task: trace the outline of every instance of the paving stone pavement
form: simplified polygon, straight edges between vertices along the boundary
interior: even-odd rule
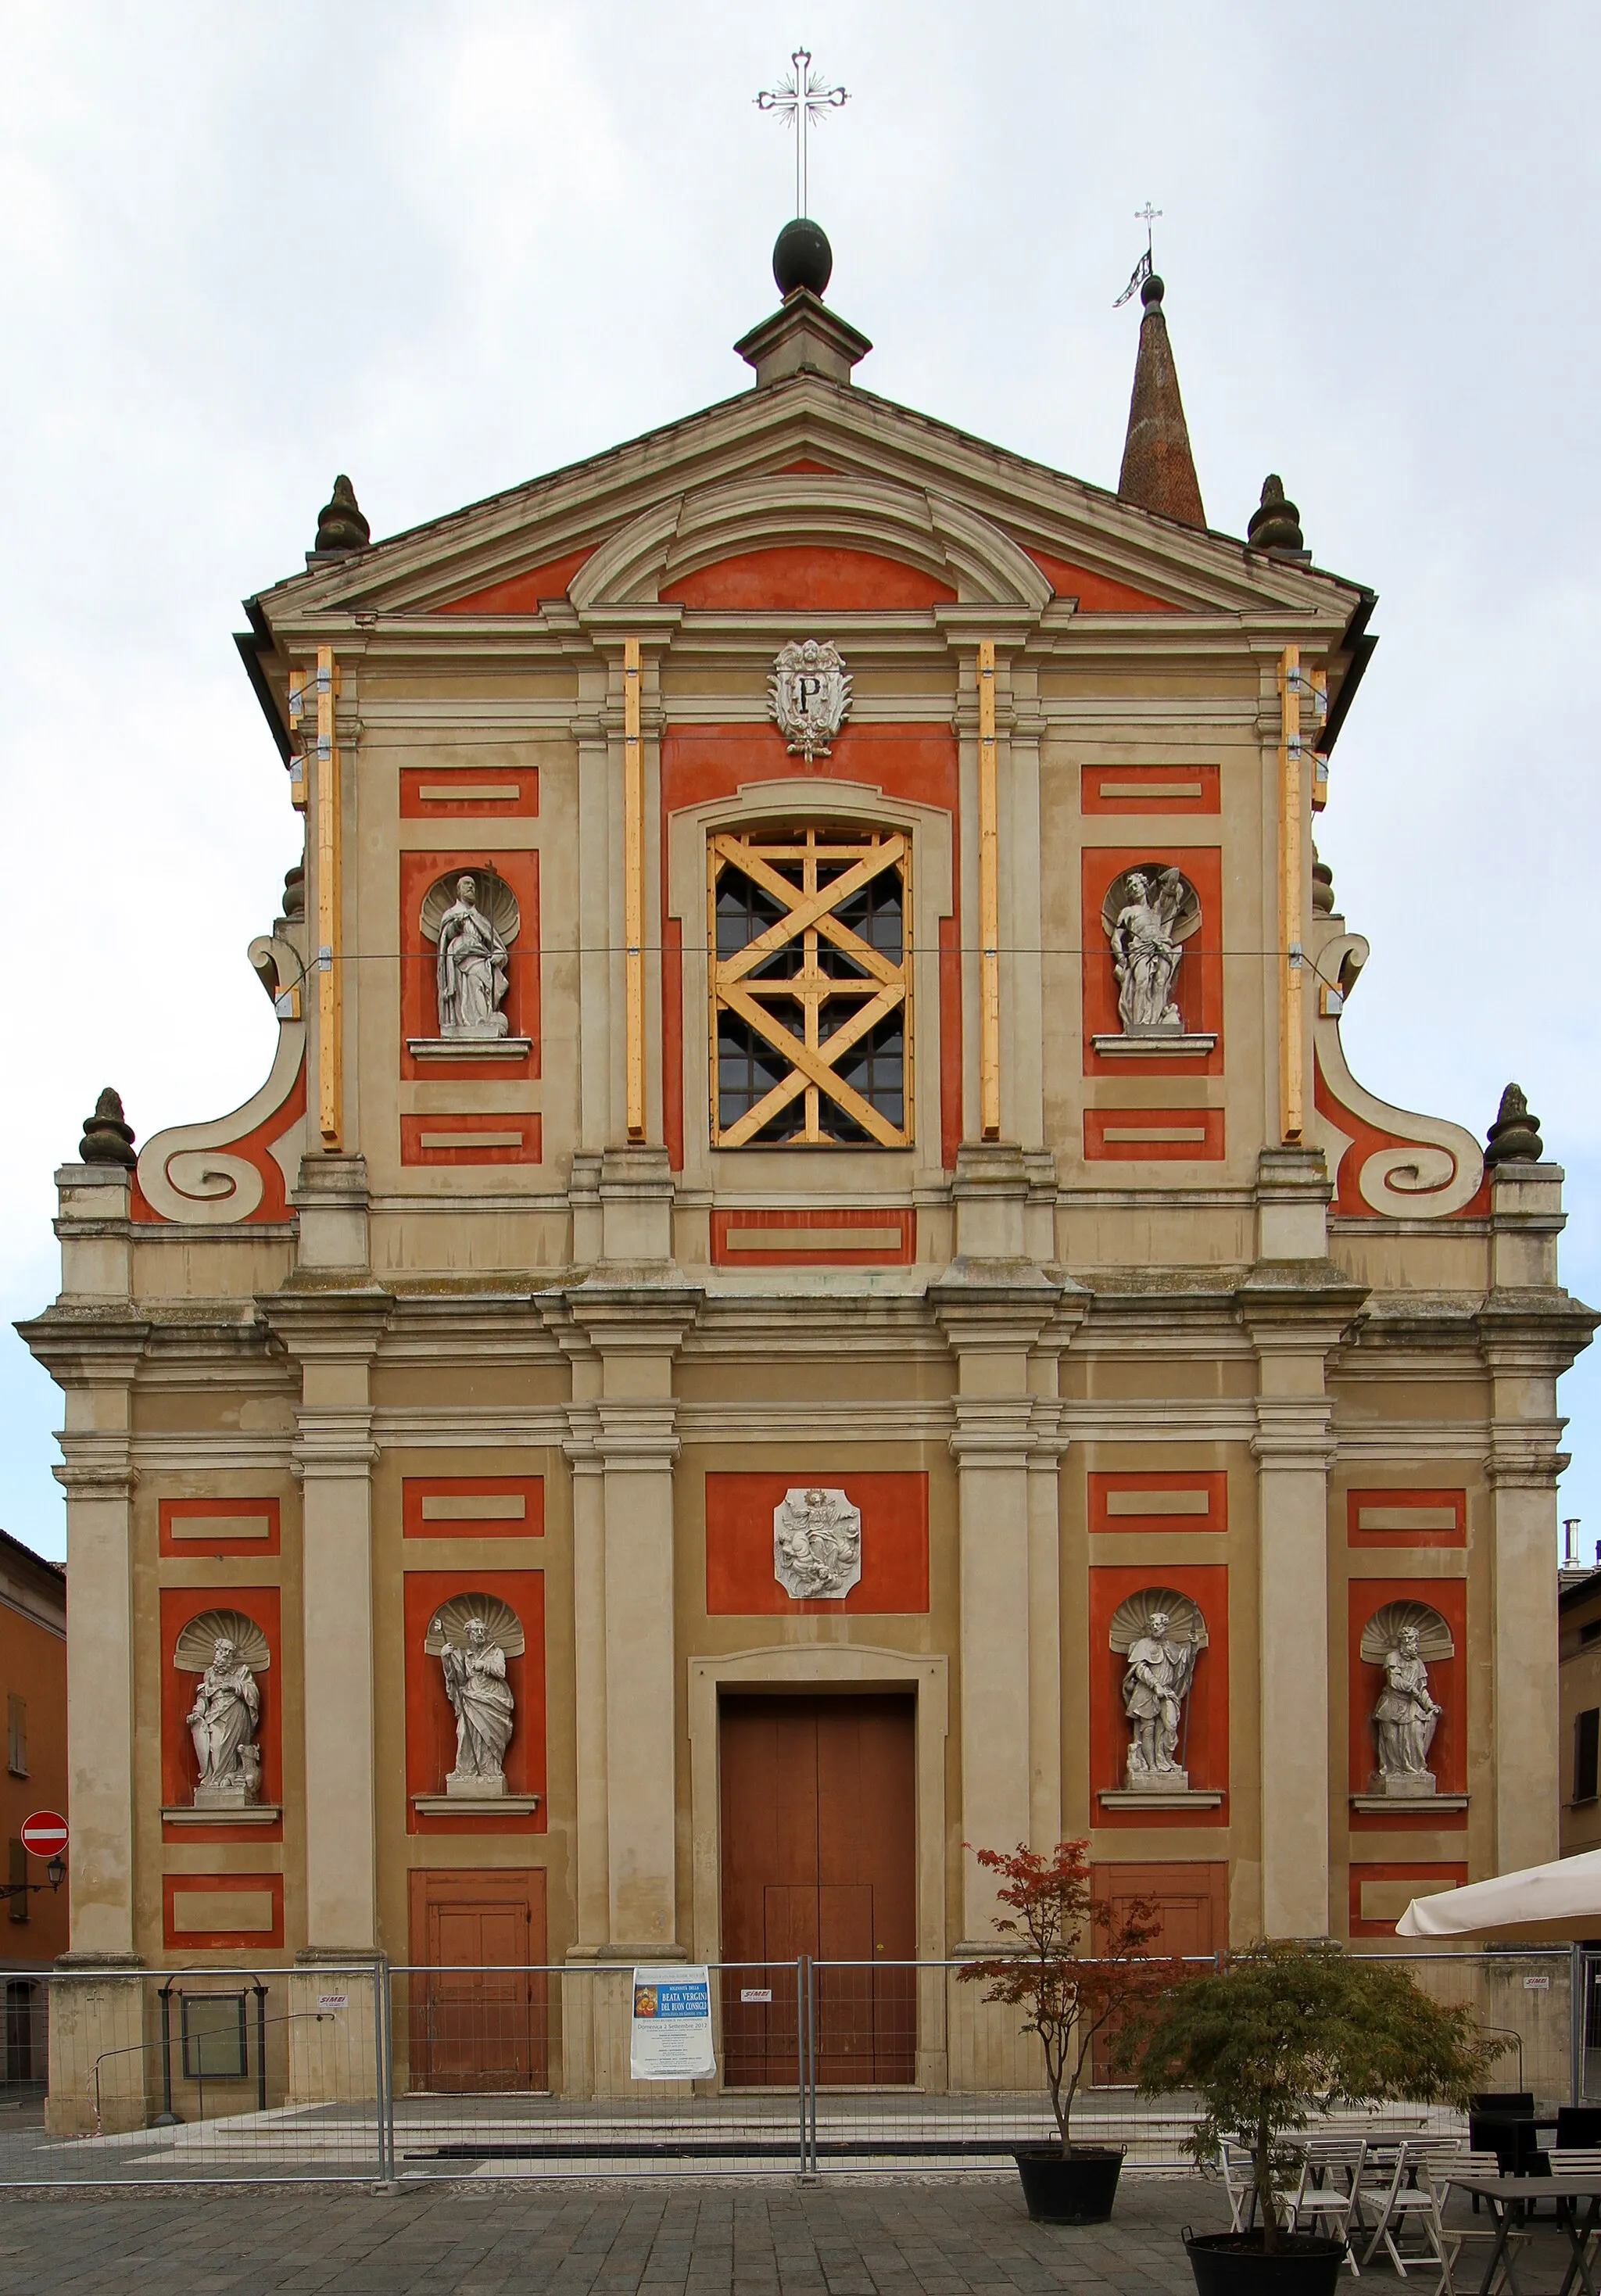
[[[177,2191],[0,2196],[0,2296],[288,2296],[325,2291],[332,2296],[994,2296],[1071,2289],[1087,2296],[1194,2296],[1179,2227],[1223,2228],[1228,2219],[1218,2187],[1195,2178],[1125,2176],[1111,2225],[1077,2229],[1030,2224],[1014,2177],[886,2181],[561,2187],[527,2184],[513,2193],[434,2186],[395,2195],[257,2187],[192,2196]]]

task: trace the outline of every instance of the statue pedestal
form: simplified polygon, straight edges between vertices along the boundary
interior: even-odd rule
[[[406,1039],[406,1050],[415,1061],[431,1062],[466,1060],[490,1060],[523,1061],[531,1051],[531,1039],[519,1035],[493,1037],[455,1037]]]
[[[503,1773],[488,1775],[451,1772],[445,1780],[447,1798],[458,1798],[481,1802],[504,1799],[507,1793],[506,1782]]]
[[[1126,1769],[1123,1790],[1129,1796],[1137,1798],[1153,1794],[1188,1794],[1189,1784],[1187,1771],[1183,1769],[1162,1771],[1135,1769],[1131,1764]]]
[[[1103,1808],[1126,1812],[1131,1810],[1161,1811],[1200,1811],[1218,1808],[1225,1800],[1222,1791],[1192,1791],[1176,1782],[1170,1784],[1156,1784],[1149,1788],[1109,1790],[1101,1792],[1096,1798]]]
[[[1410,1793],[1395,1791],[1400,1781],[1384,1782],[1387,1790],[1380,1791],[1376,1781],[1371,1782],[1372,1791],[1350,1796],[1350,1806],[1354,1813],[1366,1816],[1415,1814],[1419,1825],[1428,1826],[1437,1818],[1467,1810],[1470,1797],[1466,1793],[1451,1793],[1436,1792],[1432,1778],[1428,1786]]]
[[[163,1825],[252,1824],[269,1825],[276,1824],[283,1816],[283,1806],[260,1802],[218,1801],[193,1805],[163,1806],[160,1813]]]
[[[197,1810],[226,1810],[233,1815],[257,1805],[259,1789],[258,1780],[242,1775],[235,1778],[195,1785],[193,1808]]]
[[[499,1795],[474,1796],[458,1791],[435,1795],[429,1794],[411,1796],[412,1808],[423,1816],[465,1817],[476,1816],[509,1817],[531,1816],[540,1807],[541,1798],[538,1793],[522,1795],[502,1792]]]
[[[1092,1036],[1092,1048],[1100,1056],[1205,1055],[1211,1053],[1218,1042],[1214,1033],[1191,1033],[1180,1030],[1154,1029],[1121,1033],[1098,1033]]]
[[[1386,1775],[1376,1771],[1369,1775],[1366,1798],[1409,1801],[1436,1797],[1436,1780],[1434,1775],[1426,1771],[1412,1774]]]

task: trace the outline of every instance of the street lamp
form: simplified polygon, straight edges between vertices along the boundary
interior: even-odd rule
[[[66,1862],[59,1851],[49,1859],[46,1867],[46,1876],[52,1891],[58,1890],[66,1875]]]

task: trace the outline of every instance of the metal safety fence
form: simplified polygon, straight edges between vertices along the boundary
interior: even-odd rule
[[[1013,2146],[1053,2134],[1039,2045],[1014,2009],[989,2003],[959,1961],[836,1961],[800,1956],[792,1960],[713,1964],[708,1968],[706,2066],[675,2078],[645,2078],[639,2060],[634,1965],[574,1959],[563,1964],[406,1966],[374,1961],[276,1967],[53,1972],[47,1979],[49,2094],[0,2119],[0,2185],[328,2181],[404,2185],[425,2179],[706,2177],[1009,2170]],[[1548,2101],[1587,2096],[1601,2067],[1601,1958],[1559,1950],[1394,1956],[1435,1998],[1466,2006],[1507,2047],[1495,2078]],[[1076,2136],[1125,2146],[1129,2170],[1187,2169],[1196,2103],[1186,2096],[1142,2097],[1098,2061],[1073,2115]],[[1424,2107],[1387,2110],[1379,2128],[1456,2132],[1457,2115]]]

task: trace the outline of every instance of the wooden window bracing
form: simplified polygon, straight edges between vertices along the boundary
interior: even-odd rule
[[[711,1136],[714,1145],[910,1145],[912,1136],[910,841],[903,832],[808,827],[712,835],[709,848],[709,926],[711,975]]]

